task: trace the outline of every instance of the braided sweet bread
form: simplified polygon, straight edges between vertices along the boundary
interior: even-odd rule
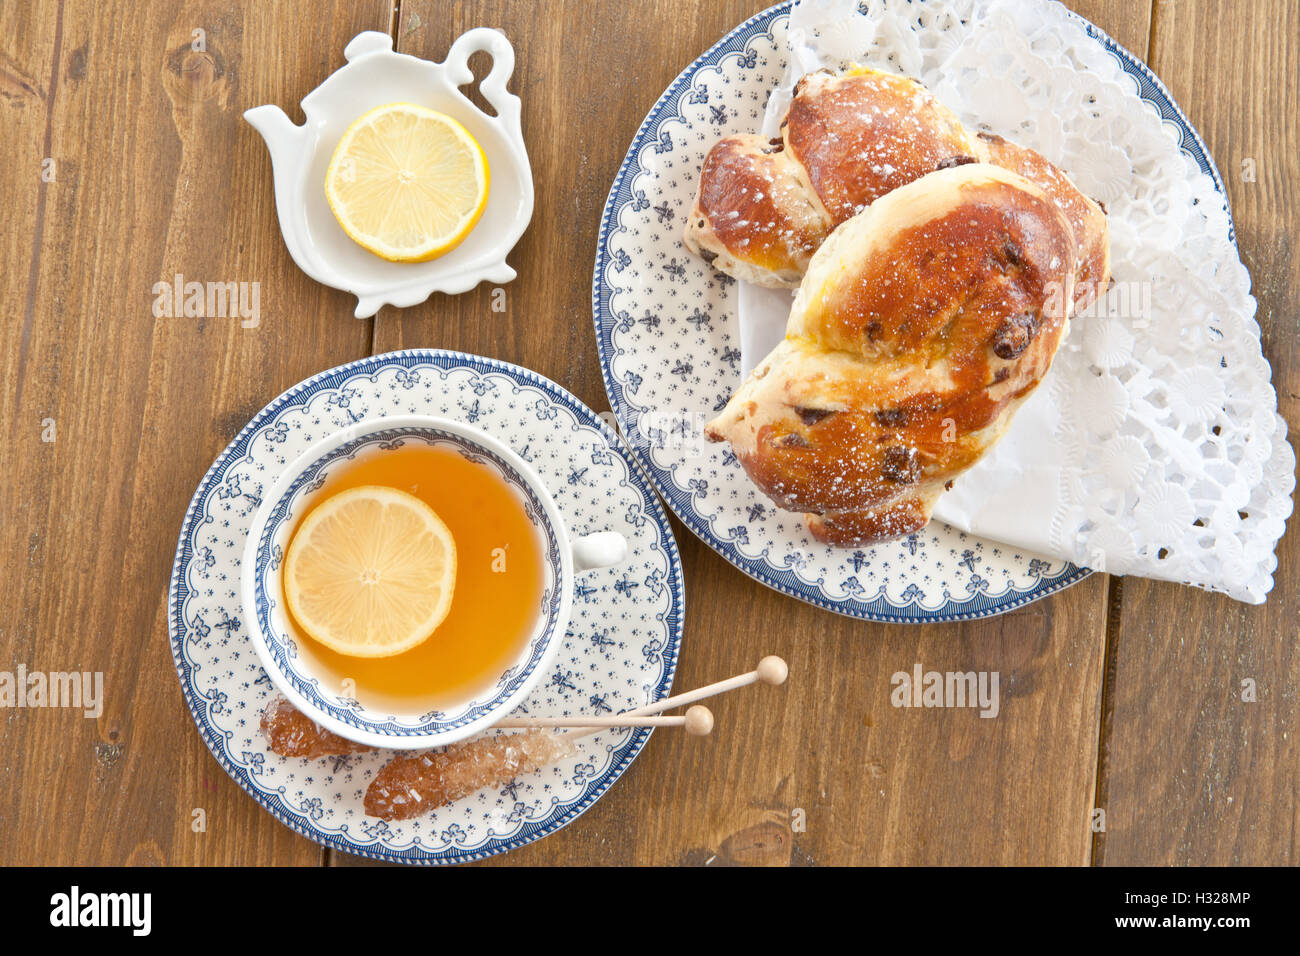
[[[939,496],[1004,434],[1016,410],[1046,374],[1074,310],[1091,300],[1109,279],[1109,244],[1104,210],[1041,155],[996,136],[971,133],[917,81],[858,67],[838,77],[825,71],[801,78],[776,140],[737,135],[717,142],[706,159],[684,241],[724,273],[769,287],[798,287],[784,341],[762,362],[705,432],[710,441],[728,441],[756,485],[784,509],[805,513],[816,538],[849,547],[913,533],[927,524]]]
[[[972,465],[1005,431],[1014,413],[1046,373],[1068,326],[1078,265],[1075,234],[1066,214],[1048,192],[1019,174],[992,164],[974,163],[933,172],[883,195],[835,230],[812,257],[792,308],[784,341],[760,364],[705,432],[709,440],[728,441],[753,481],[782,508],[805,513],[817,538],[846,547],[914,533],[927,523],[936,501],[954,477]]]
[[[825,70],[800,79],[777,139],[749,135],[723,138],[712,148],[703,165],[698,192],[685,232],[686,245],[721,271],[739,279],[774,288],[797,288],[812,256],[832,230],[885,195],[936,170],[967,163],[986,162],[1009,168],[1040,186],[1066,213],[1079,251],[1076,284],[1077,305],[1081,306],[1109,281],[1109,247],[1104,209],[1079,191],[1061,171],[1036,152],[987,133],[972,134],[925,87],[912,79],[868,68],[856,68],[836,77]]]

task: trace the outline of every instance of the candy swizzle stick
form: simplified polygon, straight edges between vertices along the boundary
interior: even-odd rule
[[[375,748],[346,739],[323,728],[297,709],[285,698],[279,696],[269,704],[261,717],[260,730],[272,752],[282,756],[312,758],[343,755],[369,751]]]
[[[311,758],[369,751],[373,748],[353,742],[325,730],[298,711],[285,698],[277,698],[269,704],[261,719],[261,731],[272,752],[282,756]],[[780,657],[770,656],[763,659],[756,670],[639,707],[617,715],[619,719],[649,716],[757,682],[775,686],[784,682],[788,674],[788,666]],[[592,727],[594,722],[586,723],[584,718],[559,718],[576,722],[565,726]],[[675,726],[679,719],[690,734],[692,729],[681,718],[673,718]],[[587,736],[602,729],[598,727],[575,737]],[[642,726],[646,724],[618,724],[618,726]],[[499,727],[509,727],[510,723],[504,722]],[[524,722],[530,718],[513,718]],[[518,726],[537,726],[524,723]]]
[[[780,657],[765,657],[755,670],[609,717],[547,718],[546,726],[526,722],[531,718],[508,718],[499,728],[520,720],[528,729],[521,733],[483,736],[435,751],[396,756],[379,771],[365,792],[365,813],[387,820],[409,819],[486,788],[534,771],[576,752],[580,739],[613,727],[650,726],[681,726],[690,735],[703,736],[713,729],[713,715],[705,706],[691,706],[683,716],[653,719],[656,714],[755,683],[781,685],[788,677],[788,666]],[[281,698],[269,705],[262,719],[262,732],[273,752],[286,756],[317,757],[371,750],[323,730]],[[585,728],[582,733],[556,732],[557,720],[560,726]]]
[[[699,701],[732,690],[760,682],[772,686],[780,685],[787,679],[789,671],[788,666],[782,658],[772,655],[762,659],[756,669],[694,690],[673,696],[624,712],[621,716],[628,717],[650,715]]]
[[[487,787],[503,783],[571,755],[577,748],[577,736],[540,729],[513,734],[483,736],[449,746],[439,751],[396,756],[380,770],[368,787],[364,799],[365,814],[388,821],[405,819],[426,813]]]
[[[508,718],[494,725],[492,729],[588,728],[592,733],[611,728],[642,727],[683,727],[687,733],[696,736],[705,735],[711,731],[713,724],[712,712],[701,705],[696,705],[681,716],[643,716],[630,712],[609,716]]]
[[[501,784],[564,758],[575,752],[581,738],[612,726],[646,726],[647,717],[631,717],[625,722],[594,728],[583,734],[561,733],[549,728],[537,728],[514,734],[486,736],[451,745],[439,752],[397,756],[381,769],[367,789],[364,800],[365,814],[387,820],[400,820],[423,814],[489,787]],[[683,717],[662,719],[676,721],[671,726],[682,726],[689,735],[704,736],[713,729],[713,716],[707,708],[695,704]],[[587,727],[592,719],[578,718]]]
[[[367,789],[364,802],[366,814],[391,821],[417,816],[491,786],[497,785],[575,753],[578,739],[600,730],[579,734],[558,733],[534,728],[519,734],[483,737],[450,746],[440,752],[397,756],[380,770]],[[625,712],[622,717],[644,717],[758,682],[776,686],[787,680],[788,666],[780,657],[764,657],[756,670]],[[704,707],[691,707],[683,723],[689,732],[706,733],[712,728],[712,715]],[[689,729],[694,711],[698,729]],[[708,730],[702,727],[707,714]]]
[[[683,718],[655,718],[650,716],[758,682],[774,686],[782,684],[788,676],[788,665],[781,657],[769,656],[761,660],[756,670],[623,712],[611,718],[508,718],[494,725],[494,729],[509,729],[550,727],[597,728],[579,736],[586,736],[604,727],[645,726],[682,726],[693,735],[707,734],[712,727],[712,714],[701,706],[694,726],[690,720],[691,713],[698,708],[692,707]],[[703,729],[705,714],[709,717],[708,729]]]
[[[354,742],[326,730],[299,711],[286,698],[277,698],[268,705],[261,718],[260,729],[271,751],[281,756],[311,758],[367,752],[376,748]],[[680,716],[639,716],[634,712],[603,717],[521,718],[508,719],[496,725],[494,729],[538,729],[579,728],[586,729],[585,733],[573,735],[575,739],[610,728],[641,727],[683,727],[689,735],[700,736],[708,734],[713,726],[712,713],[702,706],[696,706]]]

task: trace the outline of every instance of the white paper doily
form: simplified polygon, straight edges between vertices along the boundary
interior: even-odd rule
[[[972,129],[990,130],[1038,150],[1066,170],[1081,189],[1107,205],[1111,232],[1113,289],[1076,318],[1047,379],[1018,415],[1007,437],[941,499],[935,517],[967,532],[1099,570],[1186,582],[1259,604],[1271,588],[1275,546],[1291,510],[1295,462],[1261,348],[1250,279],[1236,248],[1229,209],[1207,153],[1205,169],[1179,147],[1196,134],[1177,117],[1164,116],[1083,21],[1055,2],[1040,0],[956,0],[922,3],[899,0],[800,0],[790,13],[788,73],[768,104],[765,133],[773,134],[789,100],[789,86],[807,71],[855,62],[903,73],[923,82]],[[789,295],[745,286],[738,297],[745,368],[755,364],[782,333]]]

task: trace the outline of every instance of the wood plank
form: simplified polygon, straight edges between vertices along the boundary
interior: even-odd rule
[[[57,8],[58,62],[58,89],[49,109],[59,175],[49,191],[26,362],[15,381],[20,400],[4,409],[12,456],[8,456],[0,567],[8,589],[0,617],[7,661],[34,669],[104,671],[106,703],[98,721],[61,710],[8,712],[0,729],[0,863],[311,863],[322,853],[267,815],[222,772],[197,735],[178,688],[167,640],[166,595],[176,537],[192,491],[215,455],[266,401],[309,373],[366,354],[372,329],[352,319],[348,296],[321,288],[296,270],[280,238],[272,203],[270,165],[259,137],[239,117],[245,107],[274,101],[289,109],[341,61],[345,41],[364,28],[389,27],[390,7],[380,0],[319,6],[307,31],[300,6],[281,2],[232,11],[224,5],[67,0]],[[261,322],[243,329],[237,319],[154,319],[152,286],[179,273],[198,281],[260,282]],[[28,191],[30,161],[2,169],[7,193]],[[52,408],[58,441],[43,445],[36,424]],[[52,58],[30,44],[32,60],[22,72],[41,73]],[[191,832],[191,812],[201,806],[207,813],[207,832]],[[6,141],[22,132],[6,118]],[[191,47],[201,29],[202,51]]]
[[[1088,819],[1094,793],[1107,587],[1102,575],[1016,613],[986,621],[920,628],[859,622],[824,612],[763,588],[726,563],[674,521],[686,574],[688,622],[676,687],[687,689],[750,668],[767,652],[787,657],[794,676],[782,692],[757,688],[717,701],[718,732],[704,742],[673,733],[657,733],[618,786],[561,833],[488,864],[642,864],[1087,863],[1090,850]],[[488,288],[379,316],[375,326],[375,351],[415,346],[450,347],[520,362],[556,379],[597,410],[607,409],[591,328],[589,286],[600,210],[628,144],[653,100],[693,58],[766,2],[655,1],[637,5],[638,29],[628,30],[625,5],[548,2],[541,7],[491,0],[459,4],[450,10],[433,0],[402,0],[397,36],[403,51],[440,60],[454,37],[476,25],[501,27],[516,47],[519,65],[511,88],[521,96],[539,203],[533,224],[510,259],[521,275],[507,289],[509,313],[492,314]],[[891,675],[920,661],[927,670],[1000,671],[1003,710],[996,719],[980,719],[974,710],[900,710],[890,706]],[[1082,9],[1128,45],[1144,50],[1147,22],[1128,3],[1091,0]],[[792,831],[795,810],[805,811],[806,830]],[[363,861],[333,853],[331,861],[346,866]]]
[[[1151,20],[1151,4],[1142,0],[1066,0],[1065,5],[1106,32],[1109,36],[1139,58],[1146,58]]]
[[[0,146],[0,162],[6,173],[6,214],[8,227],[0,238],[0,253],[6,266],[6,280],[0,288],[0,306],[3,310],[7,346],[0,357],[7,382],[19,382],[26,360],[35,310],[36,252],[44,226],[48,201],[60,170],[50,155],[53,125],[48,106],[57,90],[61,70],[58,8],[54,6],[37,7],[9,5],[0,10],[0,114],[4,136]],[[16,387],[0,393],[0,420],[17,424],[14,407],[20,397]],[[7,483],[0,490],[6,498],[14,489]],[[39,421],[25,423],[30,430],[40,431]]]
[[[1293,631],[1300,608],[1300,545],[1293,530],[1281,542],[1274,589],[1264,606],[1254,607],[1175,585],[1131,579],[1123,581],[1121,615],[1115,634],[1114,698],[1105,758],[1107,831],[1098,841],[1098,859],[1106,864],[1295,864],[1300,861],[1300,800],[1294,780],[1300,751],[1296,730],[1300,723],[1300,659]],[[1294,237],[1300,233],[1300,135],[1295,118],[1300,111],[1300,10],[1291,0],[1160,0],[1155,11],[1153,67],[1202,134],[1226,182],[1242,256],[1252,275],[1265,356],[1271,361],[1282,414],[1294,432],[1300,411],[1300,336],[1294,307],[1300,292]],[[1258,702],[1242,701],[1242,680],[1258,682]],[[1242,176],[1246,159],[1254,160],[1255,182]]]

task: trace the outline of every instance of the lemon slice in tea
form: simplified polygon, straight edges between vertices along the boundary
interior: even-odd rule
[[[409,493],[383,486],[363,486],[342,491],[318,505],[307,515],[290,543],[284,563],[284,588],[287,604],[297,622],[310,637],[338,653],[359,657],[387,657],[405,652],[428,639],[449,613],[456,579],[457,561],[455,542],[447,526],[427,504]]]

